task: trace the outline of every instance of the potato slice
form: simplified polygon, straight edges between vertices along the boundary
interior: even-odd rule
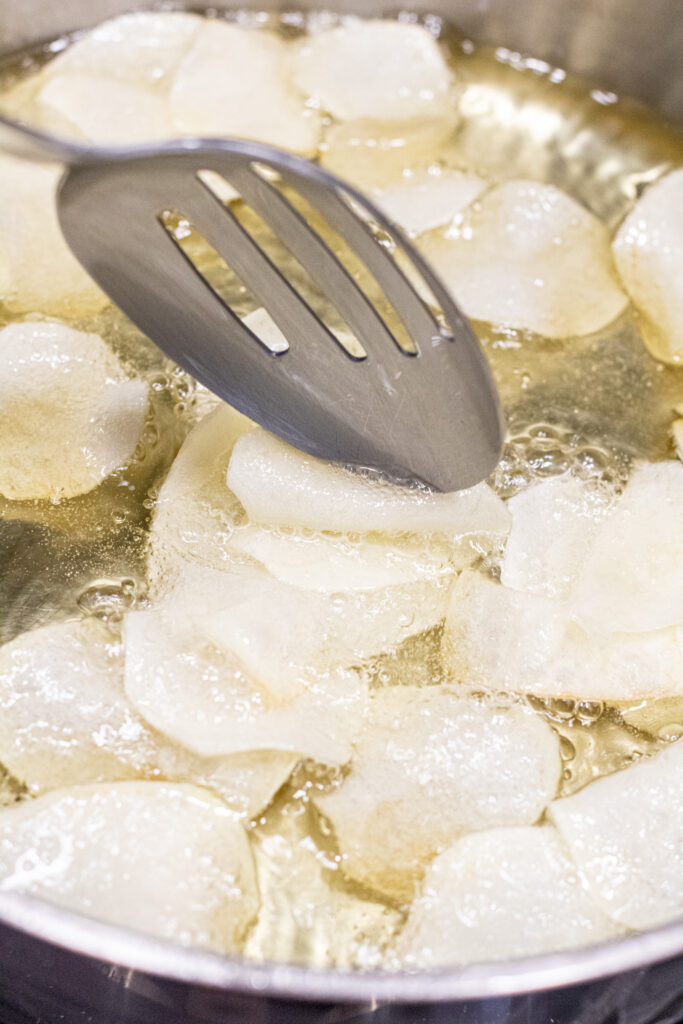
[[[337,790],[313,799],[335,829],[345,873],[390,896],[408,900],[430,859],[464,833],[501,825],[530,824],[536,821],[556,792],[561,769],[558,738],[548,725],[526,707],[518,706],[503,707],[459,696],[454,688],[401,686],[382,689],[372,695],[368,719],[356,741],[350,772]]]
[[[474,175],[452,170],[435,165],[427,170],[406,175],[400,183],[381,190],[376,197],[377,203],[391,219],[413,236],[449,223],[459,213],[481,195],[488,186],[486,181]]]
[[[277,579],[286,584],[324,593],[377,590],[382,588],[425,581],[446,580],[453,570],[473,561],[479,555],[474,547],[455,552],[451,562],[451,552],[446,544],[397,543],[380,537],[333,535],[320,532],[271,530],[247,523],[235,529],[231,542],[233,549],[260,562]]]
[[[197,562],[207,566],[231,568],[236,555],[230,545],[230,539],[241,510],[238,502],[225,483],[228,463],[236,439],[243,433],[253,428],[254,424],[228,405],[222,403],[191,430],[172,465],[157,498],[150,536],[149,572],[153,597],[157,597],[169,590],[186,562]]]
[[[437,42],[426,29],[418,25],[385,20],[366,20],[347,18],[342,25],[310,35],[299,44],[292,58],[292,71],[299,88],[323,109],[339,119],[370,118],[398,120],[454,110],[453,76]]]
[[[534,827],[498,828],[463,837],[433,861],[395,949],[403,962],[410,966],[430,967],[441,965],[486,962],[540,954],[601,941],[620,931],[586,892],[553,827]]]
[[[142,11],[117,17],[104,22],[81,36],[53,59],[44,69],[43,75],[49,77],[67,72],[110,77],[140,87],[166,84],[191,45],[203,21],[199,16],[181,12],[160,12]]]
[[[656,358],[671,362],[683,361],[683,284],[680,269],[683,259],[683,169],[677,169],[648,187],[617,233],[613,245],[616,266],[626,289],[641,314],[641,327],[645,343]]]
[[[308,154],[316,151],[320,133],[319,117],[315,111],[306,108],[303,99],[290,84],[287,63],[288,45],[269,32],[247,29],[221,21],[207,20],[202,23],[189,52],[178,68],[170,95],[171,116],[176,131],[197,136],[233,136],[260,140],[286,149]]]
[[[670,628],[641,633],[615,633],[606,641],[595,640],[578,627],[570,625],[556,656],[537,679],[528,683],[529,691],[541,696],[574,697],[578,699],[617,702],[644,698],[654,699],[683,693],[683,628]]]
[[[120,639],[113,635],[95,618],[48,625],[24,634],[0,648],[0,761],[34,793],[79,782],[114,781],[134,778],[153,760],[154,740],[144,724],[122,699],[123,651]]]
[[[20,118],[57,134],[74,135],[102,143],[136,142],[163,138],[174,134],[170,118],[168,95],[172,74],[190,47],[203,20],[199,16],[175,12],[140,12],[112,19],[85,33],[48,63],[39,74],[21,82],[8,97],[10,111]]]
[[[229,810],[207,792],[197,787],[144,782],[131,782],[112,785],[76,786],[0,811],[0,890],[26,893],[109,922],[147,932],[179,943],[229,951],[237,950],[258,909],[259,899],[252,857],[246,835]]]
[[[189,782],[215,791],[238,819],[252,820],[260,816],[286,782],[300,759],[297,754],[279,750],[252,750],[216,757],[201,757],[176,744],[167,742],[158,744],[155,767],[150,776],[154,778],[160,777],[172,782]]]
[[[207,615],[201,623],[203,634],[219,647],[227,647],[238,659],[248,674],[278,692],[300,689],[302,673],[327,674],[339,667],[357,666],[368,659],[392,650],[409,637],[433,628],[443,620],[448,602],[448,579],[418,582],[368,590],[345,590],[323,593],[287,586],[265,576],[257,586],[246,591],[238,576],[238,590],[223,607]]]
[[[678,460],[656,463],[642,463],[636,467],[616,508],[599,530],[577,585],[573,601],[573,616],[590,632],[600,638],[612,632],[643,632],[683,623],[683,464]]]
[[[380,531],[390,533],[412,532],[424,534],[442,532],[461,537],[503,538],[508,530],[509,515],[504,504],[485,483],[450,495],[408,489],[364,477],[301,453],[263,430],[256,430],[236,442],[228,469],[227,481],[253,522],[344,532]]]
[[[0,154],[0,219],[3,229],[0,245],[0,301],[10,313],[39,312],[48,315],[71,315],[85,316],[99,311],[109,300],[79,264],[64,241],[56,216],[55,192],[63,171],[60,166],[35,164]]]
[[[469,688],[532,694],[545,697],[567,697],[583,700],[623,701],[645,697],[661,697],[683,693],[683,629],[665,629],[642,633],[615,634],[606,641],[598,641],[570,622],[568,606],[539,595],[512,590],[480,575],[466,570],[461,575],[453,588],[444,634],[444,652],[452,678]]]
[[[591,893],[613,920],[625,926],[641,929],[662,923],[683,914],[683,743],[677,742],[665,750],[617,773],[595,781],[576,794],[553,803],[548,812],[566,843]]]
[[[511,498],[507,504],[512,517],[512,525],[501,568],[501,581],[507,587],[563,600],[569,598],[599,524],[605,518],[614,498],[608,491],[574,477],[562,476],[541,481]]]
[[[129,613],[123,630],[126,647],[125,689],[134,707],[151,725],[203,756],[214,756],[250,750],[280,750],[311,757],[328,764],[343,763],[349,757],[352,738],[365,709],[367,688],[356,672],[333,667],[322,673],[290,661],[300,656],[296,633],[290,636],[289,629],[297,629],[305,641],[308,633],[320,647],[325,643],[315,623],[306,619],[307,607],[295,606],[296,592],[270,579],[265,573],[243,571],[230,574],[200,569],[186,572],[186,580],[170,600],[154,610]]]
[[[348,181],[367,191],[403,186],[405,173],[423,174],[425,163],[444,157],[458,125],[452,115],[389,122],[369,119],[337,123],[326,132],[324,141],[321,145],[321,162],[324,167]]]
[[[83,138],[102,144],[133,143],[165,138],[173,135],[166,97],[158,92],[99,74],[73,71],[50,76],[38,94],[36,102],[41,111],[40,123],[50,126],[55,116],[59,119],[56,123],[63,127],[68,126]]]
[[[147,726],[128,703],[123,690],[124,656],[122,641],[95,618],[52,624],[27,633],[0,648],[0,762],[35,795],[79,783],[112,782],[140,778],[164,778],[168,780],[187,781],[213,788],[237,814],[252,818],[266,806],[293,769],[297,757],[274,751],[252,751],[221,758],[202,758],[173,744]]]
[[[554,339],[593,333],[613,321],[624,309],[628,301],[617,283],[605,227],[598,219],[556,187],[523,180],[507,182],[493,189],[457,217],[445,232],[434,232],[421,239],[420,247],[469,317],[507,327],[528,330]]]
[[[537,693],[542,687],[542,681],[563,640],[568,620],[568,612],[562,605],[540,595],[515,591],[475,572],[465,570],[458,579],[452,591],[444,635],[444,649],[450,671],[456,681],[474,688]]]
[[[144,423],[148,402],[147,384],[127,379],[117,359],[98,335],[79,332],[58,323],[29,322],[12,324],[0,331],[0,435],[3,441],[0,451],[0,494],[15,500],[69,497],[90,491],[114,470],[126,464],[132,454]]]

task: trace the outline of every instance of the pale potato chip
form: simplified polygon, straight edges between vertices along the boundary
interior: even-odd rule
[[[367,721],[357,737],[349,773],[338,788],[313,800],[335,829],[345,873],[394,898],[409,899],[418,880],[431,858],[465,833],[497,826],[534,823],[557,791],[561,767],[558,738],[546,723],[524,706],[498,706],[458,695],[454,688],[397,686],[377,690],[372,696]]]
[[[56,165],[35,164],[3,154],[0,158],[0,219],[3,229],[0,245],[0,303],[11,313],[38,312],[49,315],[88,315],[98,311],[109,301],[72,254],[63,238],[56,215],[55,194],[63,169]]]
[[[655,699],[683,693],[683,628],[668,628],[640,633],[614,633],[606,640],[596,640],[576,626],[570,625],[555,656],[544,670],[527,687],[529,691],[541,696],[573,697],[577,699],[614,702],[642,699]]]
[[[140,87],[166,84],[193,42],[198,30],[203,23],[198,15],[181,12],[142,11],[119,16],[103,22],[90,31],[85,32],[47,64],[42,75],[48,77],[66,72],[106,76]]]
[[[615,633],[607,639],[595,639],[569,620],[569,606],[541,595],[513,590],[466,569],[453,587],[444,636],[444,652],[448,669],[454,680],[469,688],[532,694],[543,697],[562,697],[593,701],[625,701],[644,697],[655,698],[683,693],[683,628],[672,628],[640,633]]]
[[[683,743],[676,742],[668,748],[613,775],[599,779],[572,796],[554,802],[549,809],[550,818],[559,830],[592,895],[614,921],[631,928],[644,929],[664,922],[683,914]]]
[[[504,504],[486,483],[455,493],[445,494],[405,488],[368,478],[301,453],[262,429],[237,440],[228,468],[228,485],[243,505],[252,521],[276,525],[345,532],[429,533],[442,532],[461,537],[479,537],[500,540],[507,534],[509,515]]]
[[[641,324],[644,340],[654,357],[670,362],[680,362],[683,358],[683,282],[680,271],[683,260],[683,169],[677,169],[650,185],[623,222],[614,240],[613,249],[616,265],[626,290],[641,314]]]
[[[424,581],[444,580],[457,568],[462,567],[475,559],[478,554],[472,546],[466,551],[455,550],[452,555],[448,545],[392,541],[380,537],[332,535],[321,532],[270,529],[247,523],[236,528],[230,541],[233,549],[260,562],[277,579],[286,584],[324,593],[377,590],[382,588]]]
[[[544,677],[563,640],[568,620],[568,611],[560,604],[540,595],[512,590],[478,573],[465,570],[459,577],[452,591],[444,635],[444,650],[450,672],[455,680],[470,687],[517,692],[538,692]]]
[[[614,497],[607,489],[571,476],[562,476],[540,481],[510,499],[507,504],[512,517],[512,524],[501,567],[501,582],[512,589],[540,594],[561,600],[569,598],[599,524],[608,513]]]
[[[600,527],[582,571],[573,597],[572,614],[586,630],[600,638],[614,632],[642,632],[683,624],[683,468],[679,459],[664,462],[638,464],[613,512]]]
[[[170,469],[159,493],[150,532],[149,572],[153,596],[158,596],[170,588],[185,563],[196,562],[207,566],[230,568],[236,559],[230,543],[235,523],[240,514],[240,505],[225,483],[228,463],[236,439],[243,433],[253,428],[254,424],[228,405],[221,403],[190,431]]]
[[[402,181],[379,191],[376,197],[376,202],[388,217],[413,236],[449,223],[462,210],[479,197],[488,186],[486,181],[474,175],[440,167],[436,165],[425,171],[405,175]]]
[[[339,119],[371,118],[397,120],[428,115],[456,110],[453,76],[438,44],[426,29],[418,25],[385,20],[367,20],[347,18],[342,25],[310,35],[301,42],[291,58],[292,74],[301,91],[312,98],[321,108]]]
[[[362,590],[342,589],[344,581],[340,579],[340,589],[323,593],[286,585],[265,575],[248,590],[242,582],[244,574],[235,573],[236,591],[224,605],[206,616],[200,624],[205,636],[219,647],[226,647],[239,661],[248,674],[279,693],[292,687],[298,692],[302,675],[334,672],[339,667],[357,666],[374,657],[393,650],[410,637],[438,626],[444,618],[448,602],[450,579],[420,580],[405,584]]]
[[[395,947],[403,964],[425,968],[441,965],[487,962],[541,954],[597,942],[620,932],[585,889],[554,828],[547,825],[494,829],[462,837],[433,861],[428,870],[420,893],[412,907],[408,921]]]
[[[201,757],[178,745],[170,742],[159,743],[151,776],[173,782],[187,782],[214,790],[237,817],[247,820],[253,820],[261,814],[286,782],[299,761],[298,755],[278,750],[252,750],[216,757]]]
[[[147,728],[122,698],[123,652],[120,639],[94,618],[51,624],[21,635],[10,643],[0,647],[0,761],[35,794],[51,789],[83,782],[117,781],[137,777],[153,759],[155,743]]]
[[[182,943],[235,952],[258,909],[259,899],[253,861],[246,834],[229,810],[205,790],[192,786],[145,782],[129,782],[112,785],[75,786],[0,811],[0,892],[24,892],[84,914]]]
[[[148,387],[142,380],[128,380],[118,360],[98,335],[81,333],[59,323],[34,321],[9,325],[0,332],[0,494],[15,500],[69,497],[90,491],[116,469],[125,465],[132,455],[142,429],[148,405]]]
[[[448,229],[423,236],[419,246],[468,316],[502,326],[532,331],[553,339],[593,333],[612,322],[625,308],[627,301],[616,280],[605,226],[590,212],[553,186],[530,181],[510,181],[496,187],[456,217]]]
[[[54,133],[95,141],[101,144],[133,143],[170,137],[175,133],[170,118],[168,93],[173,73],[189,49],[203,21],[199,16],[177,12],[138,12],[112,19],[83,34],[63,50],[37,74],[19,83],[8,96],[9,112],[32,124]]]
[[[126,651],[125,690],[133,706],[150,724],[202,756],[217,756],[252,750],[279,750],[314,758],[326,764],[343,763],[350,756],[350,746],[366,707],[367,685],[354,670],[332,667],[323,673],[288,660],[301,657],[296,636],[288,635],[292,623],[304,638],[308,631],[319,648],[325,640],[305,618],[306,610],[291,603],[295,593],[257,570],[227,573],[187,568],[184,582],[170,599],[154,610],[131,612],[123,625]],[[273,604],[272,593],[280,597],[282,604]]]
[[[440,116],[403,120],[389,123],[370,119],[343,122],[333,125],[325,134],[321,147],[321,164],[328,170],[366,191],[403,186],[403,176],[408,172],[423,173],[425,165],[444,155],[457,127],[453,117]]]
[[[215,19],[202,22],[191,48],[177,70],[170,94],[170,111],[175,130],[184,134],[207,137],[222,136],[256,139],[297,152],[312,154],[317,150],[320,133],[319,117],[316,112],[306,107],[303,98],[290,83],[287,62],[288,46],[283,40],[268,32],[251,30]]]
[[[164,736],[150,729],[128,703],[123,689],[124,653],[121,639],[95,618],[55,623],[24,634],[0,648],[0,761],[33,795],[80,783],[112,782],[141,778],[187,781],[213,788],[237,814],[251,818],[263,810],[291,772],[298,758],[275,751],[251,751],[226,757],[202,758],[168,741]]]
[[[167,99],[158,92],[99,74],[76,71],[66,71],[49,77],[37,96],[37,105],[43,108],[41,123],[49,125],[55,114],[62,126],[67,125],[83,138],[104,145],[145,142],[169,137],[173,134],[168,109]]]

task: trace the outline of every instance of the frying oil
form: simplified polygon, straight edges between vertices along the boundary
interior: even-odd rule
[[[410,151],[413,163],[456,167],[494,181],[528,177],[561,188],[615,229],[646,185],[683,160],[683,136],[656,114],[539,60],[526,59],[505,49],[479,48],[432,17],[426,22],[449,50],[460,85],[461,124],[444,140],[428,135]],[[145,596],[145,540],[158,489],[186,433],[200,415],[204,398],[194,381],[172,364],[111,305],[98,316],[72,320],[73,327],[102,334],[131,372],[149,381],[152,398],[148,421],[131,463],[89,494],[60,502],[13,502],[0,498],[0,642],[49,621],[83,612],[116,619]],[[491,483],[507,499],[534,481],[569,471],[617,490],[622,487],[634,458],[670,459],[672,408],[683,399],[683,371],[654,361],[643,344],[635,314],[630,310],[598,334],[559,341],[480,323],[474,325],[493,370],[506,414],[509,439]],[[264,909],[245,949],[253,957],[316,964],[376,966],[406,910],[344,879],[334,837],[311,803],[311,794],[335,784],[340,776],[305,762],[251,830]],[[669,699],[618,707],[592,702],[527,698],[560,734],[563,763],[562,794],[567,794],[676,738],[683,730],[683,700]],[[410,640],[363,667],[373,687],[406,684],[436,685],[444,679],[437,630]],[[257,305],[245,288],[194,234],[191,226],[178,217],[172,226],[216,285],[243,316]],[[368,146],[361,157],[323,151],[322,162],[359,180],[383,176],[386,153]],[[278,264],[322,313],[331,314],[297,263],[252,220],[250,225]],[[7,63],[0,85],[7,87],[36,69],[67,41]],[[306,32],[306,16],[289,15],[281,22],[261,17],[260,22],[289,36]],[[22,786],[5,774],[0,779],[0,803],[23,798]],[[481,570],[496,576],[496,556],[482,561]],[[392,134],[392,126],[377,125],[377,134]],[[8,322],[0,307],[0,327]]]

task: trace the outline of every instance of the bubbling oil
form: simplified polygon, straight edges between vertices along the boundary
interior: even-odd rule
[[[0,643],[47,622],[81,613],[115,622],[146,595],[145,544],[158,490],[184,437],[206,408],[206,394],[109,304],[100,315],[69,320],[75,328],[102,334],[131,374],[149,381],[152,405],[132,461],[87,495],[59,502],[15,502],[0,498]],[[461,126],[433,152],[428,145],[412,154],[416,165],[453,166],[495,182],[524,177],[559,187],[615,228],[646,185],[683,160],[683,136],[655,113],[538,60],[528,60],[503,48],[478,47],[432,17],[426,23],[439,33],[460,83]],[[474,326],[494,372],[508,424],[507,446],[490,482],[503,498],[511,497],[535,481],[569,472],[617,492],[624,486],[633,460],[671,458],[670,427],[673,407],[683,399],[683,371],[656,362],[644,346],[635,314],[630,310],[598,334],[558,341],[477,321]],[[384,951],[407,910],[345,878],[335,840],[311,802],[311,795],[336,785],[342,775],[305,762],[251,829],[264,911],[247,942],[246,953],[257,958],[321,965],[372,967],[382,965]],[[574,700],[543,700],[529,695],[528,702],[560,734],[563,765],[562,796],[661,747],[683,732],[683,699],[620,706]],[[440,654],[440,630],[430,630],[361,667],[372,687],[440,684],[446,677]],[[187,223],[176,222],[175,229],[195,247],[197,261],[242,316],[257,306],[242,284],[222,267],[212,266],[213,257]],[[35,71],[69,40],[63,40],[7,63],[0,73],[0,93]],[[264,245],[280,268],[322,313],[324,305],[288,252],[264,236]],[[309,15],[260,16],[259,24],[290,37],[306,33]],[[22,785],[5,773],[0,778],[0,804],[27,797]],[[480,571],[497,576],[500,552],[481,558]],[[0,327],[11,321],[0,306]],[[248,22],[253,16],[238,12],[230,16]],[[259,237],[259,224],[248,225]]]

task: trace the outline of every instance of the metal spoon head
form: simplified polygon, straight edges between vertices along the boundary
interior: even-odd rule
[[[73,166],[64,177],[58,199],[59,222],[72,251],[105,292],[161,349],[208,388],[272,432],[310,454],[349,465],[367,467],[402,481],[419,481],[444,492],[469,487],[487,477],[498,462],[502,445],[503,421],[495,385],[477,337],[448,292],[401,231],[359,192],[310,162],[257,143],[227,140],[204,142],[187,140]],[[286,351],[274,352],[262,344],[188,257],[164,225],[164,211],[176,211],[186,219],[245,284],[288,340]],[[258,238],[208,184],[206,172],[217,174],[230,185],[324,293],[332,308],[360,346],[350,351],[268,256]],[[361,276],[349,272],[318,230],[301,214],[296,198],[342,240],[364,267]],[[410,343],[401,342],[400,323]],[[370,296],[362,283],[373,281]]]

